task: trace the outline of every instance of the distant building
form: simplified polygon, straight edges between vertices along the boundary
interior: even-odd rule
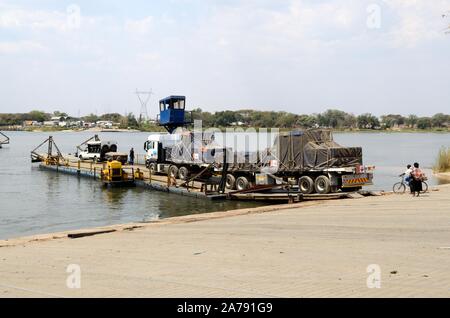
[[[53,116],[50,121],[45,121],[43,124],[48,127],[54,127],[58,126],[61,127],[65,127],[67,126],[66,117],[57,116]]]
[[[58,126],[59,124],[59,120],[58,122],[52,121],[45,121],[44,120],[43,125],[47,127],[51,127]]]
[[[83,127],[84,122],[80,120],[76,120],[72,119],[74,120],[68,120],[67,122],[67,126],[70,127]]]
[[[98,127],[106,129],[111,129],[113,126],[113,122],[109,121],[99,121],[96,123],[97,127]]]
[[[58,122],[62,122],[67,120],[67,117],[61,116],[53,116],[52,118],[51,116],[51,121]]]
[[[24,121],[23,123],[23,127],[38,127],[43,125],[43,123],[42,122],[34,121]]]
[[[97,125],[95,123],[87,122],[83,122],[82,125],[84,128],[93,128]]]

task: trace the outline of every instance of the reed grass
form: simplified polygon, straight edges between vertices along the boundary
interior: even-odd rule
[[[450,172],[450,148],[448,148],[442,147],[439,152],[434,168],[434,172]]]

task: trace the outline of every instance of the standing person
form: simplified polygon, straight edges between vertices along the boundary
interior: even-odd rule
[[[134,154],[134,150],[135,149],[131,148],[129,156],[129,163],[130,165],[134,165],[134,160],[135,156]]]
[[[411,187],[411,191],[414,197],[415,196],[417,192],[417,197],[419,197],[421,192],[423,191],[422,185],[423,177],[423,173],[419,166],[419,163],[414,163],[414,167],[412,172],[411,175],[411,182],[410,180]]]

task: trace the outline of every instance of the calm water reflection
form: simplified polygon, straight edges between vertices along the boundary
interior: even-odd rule
[[[34,234],[138,221],[147,221],[162,218],[256,206],[254,203],[234,202],[213,202],[137,188],[129,189],[104,189],[99,182],[87,179],[79,179],[72,176],[43,171],[30,163],[30,151],[49,136],[48,134],[40,133],[10,132],[11,144],[0,150],[0,239],[4,239]],[[117,140],[123,151],[127,151],[133,146],[138,152],[142,147],[148,135],[147,133],[113,133],[100,135],[104,138]],[[92,136],[92,133],[53,133],[55,140],[63,153],[73,153],[77,144]]]
[[[137,221],[145,221],[182,215],[217,211],[252,206],[256,204],[230,202],[211,202],[140,189],[103,189],[98,182],[40,170],[30,164],[30,150],[47,138],[48,134],[40,133],[10,132],[11,143],[0,150],[0,239],[43,233]],[[440,146],[450,146],[450,134],[380,134],[352,133],[350,134],[336,134],[335,139],[341,144],[351,146],[362,146],[364,150],[365,163],[377,166],[374,188],[389,190],[407,163],[418,161],[426,168],[427,173],[431,176],[431,169]],[[133,146],[138,154],[143,152],[142,147],[149,133],[100,133],[101,138],[119,141],[119,150],[127,151]],[[75,146],[93,135],[92,133],[52,133],[63,154],[75,152]],[[430,178],[430,184],[437,184],[436,179]]]

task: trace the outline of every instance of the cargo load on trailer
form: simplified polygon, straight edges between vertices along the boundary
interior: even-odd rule
[[[228,166],[227,187],[231,189],[243,190],[255,184],[259,185],[275,183],[277,178],[281,178],[287,182],[293,182],[299,186],[299,190],[304,194],[318,193],[323,194],[340,191],[357,191],[363,186],[372,185],[374,167],[363,166],[362,147],[344,147],[333,140],[332,131],[324,129],[314,129],[309,130],[281,133],[276,136],[272,146],[264,151],[256,152],[233,152],[234,162]],[[216,158],[217,162],[221,162],[221,158]]]
[[[277,149],[279,164],[278,170],[281,172],[288,171],[295,171],[318,170],[328,168],[333,168],[347,166],[355,166],[363,164],[362,151],[362,147],[343,147],[333,140],[332,132],[329,130],[318,130],[299,131],[280,134],[277,138],[274,145]]]

